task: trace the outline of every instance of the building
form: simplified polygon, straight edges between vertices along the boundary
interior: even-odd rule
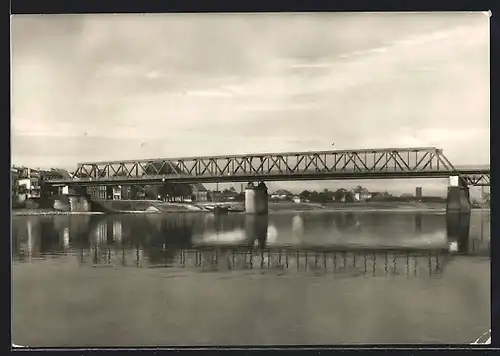
[[[222,192],[218,190],[215,190],[210,192],[210,200],[216,202],[221,201],[222,199]]]
[[[90,186],[87,188],[87,192],[93,200],[131,200],[132,190],[130,186],[116,185],[118,186]]]
[[[197,183],[192,185],[192,194],[194,198],[195,201],[207,201],[208,199],[208,191],[201,183]]]
[[[122,186],[113,186],[112,189],[112,200],[122,200]]]
[[[23,168],[19,177],[17,181],[19,189],[19,197],[21,201],[29,199],[36,199],[40,198],[41,194],[40,173],[38,170],[34,170],[29,168]]]
[[[107,198],[107,187],[105,186],[89,186],[87,189],[87,192],[93,200],[106,200]]]
[[[49,170],[44,170],[40,171],[40,181],[43,186],[43,181],[47,181],[53,179],[63,179],[71,177],[66,170],[53,169]],[[43,194],[45,196],[56,196],[61,195],[62,191],[62,187],[45,186]]]
[[[422,187],[416,187],[415,197],[417,198],[421,198],[422,196]]]
[[[93,200],[142,200],[146,199],[145,188],[140,186],[130,185],[121,185],[113,187],[107,186],[90,186],[87,188],[87,192]]]
[[[296,196],[293,197],[294,204],[295,203],[301,203],[305,201],[306,200],[301,197],[296,195]]]
[[[270,195],[271,199],[282,200],[292,200],[294,196],[295,195],[286,190],[278,190],[272,194]]]
[[[360,193],[354,193],[354,200],[359,202],[360,201],[366,201],[372,198],[372,194],[369,192],[362,192]]]
[[[65,179],[70,178],[70,177],[69,173],[65,170],[61,169],[56,169],[52,168],[51,170],[44,170],[40,171],[41,178],[42,180],[59,179]]]
[[[224,190],[222,193],[222,200],[227,201],[231,201],[236,199],[239,195],[239,193],[233,190]]]
[[[52,179],[59,179],[69,177],[69,175],[66,171],[57,169],[45,170],[33,169],[25,167],[11,167],[11,172],[13,188],[12,188],[17,200],[22,201],[29,199],[41,199],[43,182]],[[44,186],[43,196],[52,196],[61,194],[61,187],[50,187]]]
[[[30,174],[30,169],[25,167],[20,167],[12,166],[11,169],[11,173],[15,173],[16,177],[21,178],[28,178]]]
[[[19,188],[19,184],[18,182],[20,178],[21,172],[22,171],[18,168],[13,166],[12,168],[11,166],[11,183],[12,199],[12,203],[13,207],[18,205],[21,201]]]
[[[13,166],[11,168],[11,173],[12,181],[18,180],[16,179],[19,177],[20,173],[19,169]]]
[[[20,178],[20,171],[15,167],[11,167],[11,177],[12,189],[13,195],[17,190],[18,179]]]
[[[63,187],[54,187],[49,185],[45,185],[44,182],[53,179],[60,179],[69,178],[70,176],[66,170],[53,168],[49,170],[34,169],[25,167],[19,167],[13,166],[11,168],[13,203],[24,203],[28,200],[34,200],[40,203],[46,198],[56,196],[63,194]]]

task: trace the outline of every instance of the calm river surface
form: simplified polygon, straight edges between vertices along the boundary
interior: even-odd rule
[[[272,345],[372,343],[471,343],[490,328],[490,306],[489,211],[474,211],[464,233],[448,228],[445,214],[440,212],[384,211],[337,212],[282,212],[259,217],[236,213],[223,216],[200,213],[179,214],[35,216],[13,217],[13,322],[12,341],[16,344],[37,347],[65,347],[203,345]]]

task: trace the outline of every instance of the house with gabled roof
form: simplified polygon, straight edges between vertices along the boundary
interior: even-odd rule
[[[192,194],[194,197],[196,202],[197,201],[207,201],[208,199],[208,191],[204,186],[204,185],[200,183],[197,183],[192,185]]]
[[[278,190],[272,194],[271,195],[271,199],[284,200],[286,200],[293,199],[294,195],[294,194],[286,190],[281,189],[279,190]]]

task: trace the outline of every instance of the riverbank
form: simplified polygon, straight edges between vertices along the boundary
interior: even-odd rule
[[[150,214],[173,213],[200,212],[209,212],[207,208],[188,203],[174,203],[158,201],[129,201],[124,200],[120,201],[103,201],[99,202],[106,211],[108,211],[107,214],[118,214],[124,213],[131,214]],[[12,212],[12,216],[28,216],[51,215],[63,215],[106,214],[102,212],[80,212],[64,211],[53,209],[47,209],[39,208],[29,209],[25,208],[23,209],[14,209]]]
[[[53,209],[13,209],[12,212],[12,216],[41,216],[48,215],[46,216],[59,215],[101,215],[106,213],[100,212],[78,212],[64,211],[60,211]]]
[[[273,202],[269,202],[269,212],[298,211],[354,211],[375,210],[379,211],[392,210],[404,210],[413,211],[417,210],[428,211],[442,211],[446,209],[446,203],[421,203],[387,202],[368,202],[346,203],[329,203],[325,204],[313,203]],[[157,201],[124,201],[105,201],[100,203],[111,213],[146,214],[180,213],[197,212],[211,212],[214,206],[223,206],[227,207],[231,210],[240,212],[244,211],[244,202],[214,202],[192,203],[176,203]],[[12,211],[12,216],[45,215],[95,214],[105,214],[101,212],[78,212],[60,211],[53,209],[16,209]],[[483,208],[483,210],[489,210],[489,208]],[[474,207],[473,210],[481,208]]]
[[[445,203],[424,203],[378,202],[364,202],[342,203],[328,203],[324,204],[316,203],[305,203],[283,202],[268,202],[268,208],[270,212],[277,211],[328,211],[373,210],[401,210],[405,209],[410,210],[442,210],[446,208]],[[244,210],[244,203],[222,203],[205,203],[204,206],[215,206],[217,205],[229,207],[235,210]]]

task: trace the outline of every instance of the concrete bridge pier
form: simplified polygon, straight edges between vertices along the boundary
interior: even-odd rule
[[[72,212],[87,212],[91,211],[91,207],[90,200],[86,191],[84,187],[79,187],[65,186],[62,190],[62,194],[68,196],[69,204],[69,210]]]
[[[459,181],[459,177],[453,176],[455,177],[450,177],[446,205],[446,222],[448,243],[450,247],[450,251],[457,252],[463,254],[467,253],[469,248],[469,236],[471,212],[470,193],[469,188]]]
[[[449,178],[449,185],[447,194],[446,207],[446,213],[470,213],[471,209],[470,197],[469,188],[465,186],[460,182],[459,177],[455,176]]]
[[[254,185],[253,182],[249,182],[245,190],[245,212],[249,214],[268,214],[268,196],[267,187],[264,182],[260,182],[258,185]]]

